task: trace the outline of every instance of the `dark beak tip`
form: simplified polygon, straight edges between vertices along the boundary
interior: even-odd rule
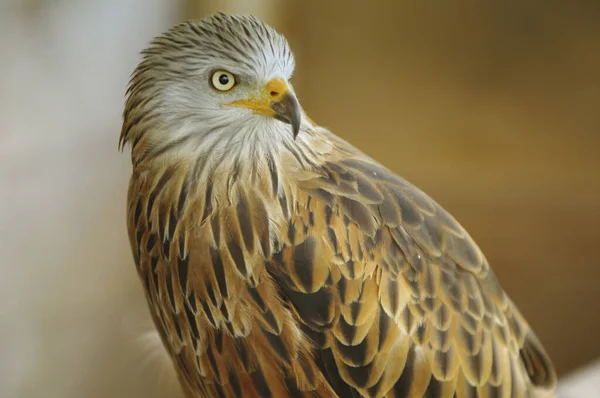
[[[275,118],[291,125],[294,141],[299,133],[301,125],[301,110],[298,102],[296,98],[293,94],[288,93],[282,97],[280,101],[274,102],[271,104],[271,108],[276,114]]]
[[[301,124],[301,117],[299,113],[298,113],[296,117],[294,117],[291,121],[292,131],[294,140],[295,140],[299,133]]]

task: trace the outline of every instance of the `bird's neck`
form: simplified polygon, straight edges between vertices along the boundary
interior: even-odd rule
[[[297,182],[318,170],[333,146],[326,136],[317,129],[306,129],[295,139],[268,142],[264,140],[251,140],[241,137],[242,141],[224,140],[206,141],[200,146],[183,147],[178,149],[174,148],[160,156],[146,159],[134,166],[134,178],[143,178],[150,187],[161,186],[161,195],[159,200],[177,206],[176,202],[185,195],[196,199],[198,208],[204,209],[202,217],[206,217],[221,204],[235,202],[236,193],[240,186],[252,187],[262,193],[266,199],[276,200],[281,197],[292,197]]]

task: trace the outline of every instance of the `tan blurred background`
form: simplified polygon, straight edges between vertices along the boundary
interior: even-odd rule
[[[240,0],[93,0],[5,0],[0,3],[0,254],[0,398],[178,397],[169,367],[162,362],[160,347],[148,349],[144,332],[152,330],[129,252],[124,223],[124,198],[130,167],[127,155],[116,152],[125,85],[142,49],[150,39],[181,19],[199,17],[215,9],[255,13],[286,34],[298,58],[294,86],[310,116],[425,190],[454,214],[482,247],[505,289],[530,321],[563,375],[600,357],[600,259],[600,111],[600,3],[571,1],[435,2],[394,1]]]

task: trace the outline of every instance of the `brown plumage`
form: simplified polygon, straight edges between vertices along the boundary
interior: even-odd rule
[[[254,18],[219,14],[201,21],[180,24],[153,42],[131,80],[120,144],[131,143],[134,168],[129,189],[127,222],[133,254],[156,325],[186,390],[193,397],[551,397],[557,380],[550,359],[530,327],[500,286],[482,252],[455,219],[421,191],[325,129],[315,125],[301,111],[289,83],[294,60],[283,37]]]

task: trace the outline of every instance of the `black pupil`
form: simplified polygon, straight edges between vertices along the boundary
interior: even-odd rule
[[[227,85],[229,82],[229,77],[227,75],[223,74],[221,74],[218,79],[220,84],[225,85]]]

